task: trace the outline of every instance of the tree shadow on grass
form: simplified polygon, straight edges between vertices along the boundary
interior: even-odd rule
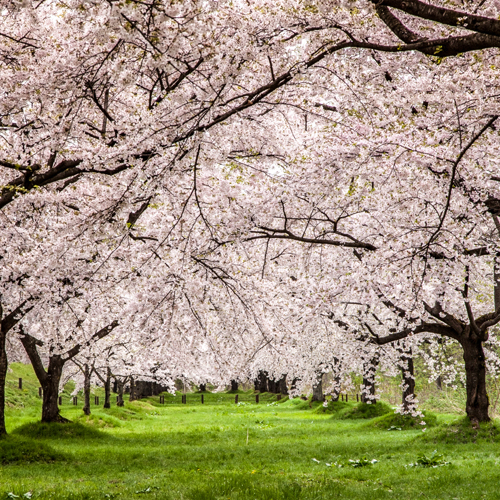
[[[44,462],[52,462],[65,459],[65,456],[48,445],[44,443],[37,442],[24,437],[14,436],[7,436],[0,439],[0,463],[3,465],[19,463]]]

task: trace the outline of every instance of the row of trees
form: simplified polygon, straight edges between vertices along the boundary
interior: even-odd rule
[[[287,379],[312,385],[322,371],[333,371],[336,388],[352,371],[365,375],[365,400],[371,400],[374,369],[404,370],[406,411],[413,410],[411,355],[424,341],[431,367],[443,342],[456,342],[463,351],[469,418],[479,421],[489,420],[485,371],[498,369],[496,325],[500,320],[498,256],[500,202],[497,140],[499,15],[495,2],[470,3],[466,12],[448,3],[392,0],[352,2],[200,2],[67,0],[68,2],[5,2],[1,11],[0,194],[1,231],[0,433],[5,433],[3,414],[7,351],[18,358],[27,354],[44,389],[44,421],[60,420],[56,398],[64,367],[72,359],[100,374],[151,375],[163,384],[179,378],[220,384],[266,370],[273,380]]]

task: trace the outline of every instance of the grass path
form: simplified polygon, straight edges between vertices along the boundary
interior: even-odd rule
[[[11,408],[7,422],[10,438],[0,441],[0,451],[27,449],[25,457],[36,459],[37,449],[43,461],[15,461],[0,465],[0,500],[14,497],[39,499],[119,499],[254,500],[393,499],[446,499],[455,500],[500,499],[500,439],[485,435],[461,444],[461,427],[443,427],[457,416],[440,415],[441,426],[427,431],[417,430],[390,431],[373,427],[373,420],[339,420],[297,400],[271,404],[246,404],[238,406],[231,402],[215,405],[162,405],[150,400],[125,404],[126,408],[94,409],[90,419],[85,419],[78,407],[65,406],[62,414],[77,423],[60,427],[35,425],[39,410],[34,403],[23,409]],[[430,456],[436,448],[451,464],[440,467],[405,467],[423,455]],[[377,460],[375,464],[355,468],[350,461],[358,459]],[[46,456],[55,456],[55,461],[43,462]]]

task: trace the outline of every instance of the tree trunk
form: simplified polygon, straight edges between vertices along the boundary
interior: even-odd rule
[[[21,337],[21,341],[30,360],[43,391],[42,410],[42,417],[41,421],[46,423],[57,422],[64,423],[69,421],[60,415],[58,406],[59,386],[65,361],[60,355],[54,355],[49,358],[49,364],[47,370],[44,369],[42,361],[36,347],[40,344],[40,341],[26,334]]]
[[[335,383],[331,396],[331,400],[332,402],[336,402],[339,401],[340,395],[340,377],[336,377],[335,379]]]
[[[131,402],[136,400],[136,386],[135,381],[133,377],[131,377],[130,380],[130,394],[129,401]]]
[[[6,378],[8,367],[8,361],[6,349],[6,338],[9,331],[23,318],[25,314],[34,307],[30,304],[31,298],[22,302],[19,306],[4,317],[2,304],[0,302],[0,437],[6,435],[5,416],[5,390]]]
[[[401,361],[402,385],[402,404],[403,414],[411,413],[415,406],[415,389],[414,366],[411,348],[405,351],[402,351],[400,359]]]
[[[108,409],[112,406],[110,404],[111,390],[111,371],[109,367],[107,367],[106,376],[104,384],[105,394],[104,406],[102,406],[106,409]]]
[[[436,379],[436,388],[441,391],[442,389],[442,378],[440,374]]]
[[[206,384],[200,384],[199,387],[199,392],[206,392]]]
[[[287,376],[286,374],[281,377],[277,384],[278,388],[278,392],[282,395],[288,395],[288,391],[287,382],[286,380]]]
[[[239,384],[237,380],[231,380],[231,392],[235,392],[239,390],[238,389]]]
[[[276,381],[269,378],[267,378],[268,392],[272,393],[276,393],[278,392],[277,385]]]
[[[323,373],[318,373],[317,376],[316,382],[313,386],[313,390],[312,401],[318,401],[323,402],[324,400],[323,387],[322,383],[323,381]]]
[[[84,404],[83,411],[85,415],[91,415],[90,401],[91,379],[90,381],[91,376],[91,372],[89,367],[87,363],[84,366]]]
[[[118,393],[117,400],[117,406],[119,407],[123,407],[124,405],[123,393],[124,391],[124,381],[120,379],[115,379],[116,381],[117,395]]]
[[[333,367],[332,365],[333,370],[332,374],[334,383],[333,382],[333,387],[331,395],[331,399],[333,402],[337,402],[340,396],[341,382],[341,377],[340,373],[341,367],[341,363],[339,359],[334,357],[333,360]]]
[[[5,391],[6,377],[8,366],[8,362],[6,350],[6,334],[2,331],[0,326],[0,437],[7,434],[6,430],[5,421]],[[1,308],[0,311],[0,321],[1,319]]]
[[[375,379],[376,371],[379,363],[379,359],[380,355],[377,351],[364,365],[363,383],[361,389],[361,401],[364,403],[375,403],[376,401],[375,392],[376,394],[376,386]]]
[[[474,424],[491,421],[488,414],[489,400],[486,387],[486,367],[482,341],[473,334],[468,337],[461,339],[461,343],[464,353],[463,355],[465,363],[467,400],[466,405],[466,412],[470,420]]]
[[[258,386],[257,384],[258,389],[257,390],[262,393],[264,392],[268,392],[268,387],[267,383],[268,381],[267,377],[267,373],[263,371],[260,371],[258,377]]]
[[[43,380],[38,379],[42,387],[43,394],[42,415],[41,421],[47,423],[58,422],[63,424],[70,421],[60,415],[58,406],[59,388],[63,368],[65,363],[59,355],[49,357],[49,363],[46,374]]]

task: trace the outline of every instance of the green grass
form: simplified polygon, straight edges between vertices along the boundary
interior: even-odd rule
[[[358,419],[370,419],[388,414],[393,415],[393,411],[391,407],[383,402],[379,402],[371,404],[363,403],[351,403],[338,401],[336,402],[329,402],[327,407],[324,408],[322,404],[315,410],[318,413],[332,414],[337,419],[357,420]]]
[[[338,404],[344,418],[337,418],[334,412],[321,412],[321,406],[295,399],[277,402],[234,404],[234,395],[215,395],[223,401],[202,405],[198,402],[160,405],[157,398],[125,404],[124,408],[113,407],[108,411],[93,406],[91,417],[84,417],[79,407],[64,405],[61,413],[74,423],[50,426],[39,424],[39,403],[35,394],[32,404],[16,405],[8,409],[7,427],[11,435],[0,443],[0,458],[6,449],[17,455],[0,461],[0,500],[7,499],[9,493],[20,496],[32,491],[33,499],[95,499],[250,500],[399,499],[497,499],[500,476],[500,440],[495,423],[476,431],[455,415],[437,415],[437,426],[422,432],[421,426],[393,432],[373,424],[386,417],[348,419],[347,414],[360,414],[357,403]],[[440,456],[451,464],[438,467],[426,467],[422,457]]]

